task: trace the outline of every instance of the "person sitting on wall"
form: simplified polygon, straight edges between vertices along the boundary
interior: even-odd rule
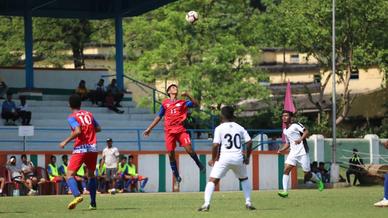
[[[22,184],[26,186],[28,190],[29,190],[28,195],[34,195],[38,192],[32,188],[32,182],[29,178],[25,179],[22,171],[21,166],[16,164],[16,157],[12,155],[6,164],[6,166],[7,170],[10,172],[11,176],[11,181],[16,183],[17,184]]]
[[[30,125],[31,118],[32,114],[30,110],[29,112],[28,106],[26,102],[26,96],[20,96],[19,98],[21,103],[17,108],[17,112],[20,117],[21,117],[22,121],[22,125]]]
[[[111,92],[112,91],[108,91],[105,98],[105,106],[109,109],[115,112],[120,114],[124,113],[124,111],[117,108],[117,107],[114,102],[114,97]]]
[[[82,101],[86,100],[87,98],[88,100],[89,95],[89,91],[86,87],[86,82],[83,80],[82,79],[79,83],[78,87],[76,88],[75,93],[81,97]]]
[[[113,104],[117,107],[121,107],[120,103],[122,100],[124,96],[124,91],[118,87],[116,83],[116,79],[112,79],[111,84],[108,85],[106,89],[106,91],[111,93],[114,99],[115,104]]]
[[[15,121],[19,118],[16,108],[17,110],[16,105],[12,99],[12,94],[11,92],[7,92],[7,99],[3,102],[2,107],[1,117],[6,120],[5,125],[15,125]]]
[[[92,102],[92,103],[97,105],[104,106],[105,99],[106,93],[106,89],[104,85],[104,79],[100,79],[96,85],[95,90],[92,90],[90,93],[90,99]]]
[[[364,168],[364,164],[362,159],[359,155],[358,150],[354,148],[352,157],[349,160],[349,167],[347,171],[346,172],[347,181],[349,184],[349,185],[351,184],[350,179],[350,175],[355,175],[354,181],[353,182],[353,186],[355,186],[357,181],[360,177],[362,174]]]
[[[3,99],[3,97],[8,90],[8,86],[7,85],[4,81],[0,81],[0,99]]]

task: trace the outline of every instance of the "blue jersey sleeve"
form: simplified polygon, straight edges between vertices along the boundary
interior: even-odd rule
[[[80,126],[80,125],[74,117],[70,117],[66,120],[68,120],[68,122],[72,129],[76,129],[75,128]]]
[[[98,122],[96,121],[94,117],[93,116],[93,121],[92,122],[94,126],[95,127],[96,127],[100,126]]]
[[[185,103],[187,107],[194,107],[194,103],[191,101],[186,101],[186,103]]]
[[[165,110],[163,106],[163,104],[160,108],[159,113],[158,111],[158,116],[161,117],[163,117],[165,114]]]

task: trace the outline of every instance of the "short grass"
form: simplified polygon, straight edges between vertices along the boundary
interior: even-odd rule
[[[98,211],[87,211],[89,197],[75,209],[70,212],[66,207],[72,196],[47,196],[25,197],[0,197],[0,217],[52,217],[56,218],[63,217],[135,217],[155,217],[160,218],[167,217],[171,218],[190,217],[220,217],[224,218],[233,217],[270,217],[289,218],[296,217],[317,218],[321,217],[330,218],[342,217],[361,218],[388,218],[388,208],[373,208],[373,204],[383,196],[383,188],[379,186],[372,187],[356,187],[336,189],[329,189],[322,192],[313,189],[297,190],[290,191],[290,196],[286,199],[279,198],[276,191],[255,191],[252,195],[252,200],[258,211],[247,211],[244,207],[243,193],[239,192],[216,192],[213,197],[210,212],[202,213],[195,211],[203,203],[203,193],[160,193],[101,195],[97,196],[98,206]]]

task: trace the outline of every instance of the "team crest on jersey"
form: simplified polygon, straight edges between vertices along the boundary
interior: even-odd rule
[[[179,103],[175,105],[178,107],[180,107],[182,105]]]

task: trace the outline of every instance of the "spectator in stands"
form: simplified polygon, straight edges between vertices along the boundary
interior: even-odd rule
[[[20,117],[22,120],[22,125],[30,125],[31,117],[31,111],[29,111],[28,106],[26,102],[26,96],[20,96],[19,98],[21,103],[17,108],[17,112]]]
[[[322,180],[322,178],[320,172],[318,168],[318,162],[314,161],[310,164],[311,172],[315,173],[320,180]],[[308,182],[309,180],[305,178],[304,179],[304,183]]]
[[[5,178],[0,176],[0,196],[4,195],[3,194],[3,192],[2,192],[4,188],[5,182]]]
[[[106,93],[105,102],[105,106],[109,109],[115,112],[121,114],[125,112],[121,110],[117,108],[117,107],[114,102],[114,96],[113,96],[111,91],[109,91]]]
[[[99,193],[105,192],[106,190],[107,177],[106,172],[106,167],[105,162],[103,165],[102,163],[103,159],[100,159],[99,162],[96,167],[95,175],[97,178],[98,186],[97,184],[98,189],[97,189]]]
[[[7,84],[3,81],[0,81],[0,98],[1,100],[6,92],[7,94],[8,88]]]
[[[349,185],[351,184],[350,179],[350,175],[355,175],[354,181],[353,182],[353,186],[356,185],[357,180],[359,180],[359,178],[363,173],[364,168],[364,164],[363,161],[359,155],[358,150],[354,148],[353,151],[352,157],[349,160],[349,167],[347,171],[346,172],[347,181],[349,184]]]
[[[29,190],[28,195],[33,195],[37,193],[32,187],[32,181],[24,178],[23,173],[21,167],[16,164],[16,158],[15,156],[11,156],[6,165],[7,170],[10,172],[11,176],[11,180],[19,184],[24,184],[28,189]]]
[[[115,178],[116,182],[116,187],[120,193],[124,192],[126,187],[128,187],[131,183],[130,177],[128,173],[128,169],[129,167],[127,163],[127,157],[123,156],[125,155],[120,155],[120,160]]]
[[[107,181],[110,188],[108,192],[112,193],[116,192],[115,188],[116,186],[115,181],[115,177],[117,173],[117,168],[118,164],[119,156],[120,155],[118,149],[115,147],[113,147],[113,140],[109,137],[106,141],[107,147],[103,149],[102,156],[102,162],[99,166],[106,166]],[[102,168],[100,168],[101,172]]]
[[[134,163],[134,157],[131,155],[129,155],[128,158],[128,167],[129,165],[128,172],[129,170],[128,175],[132,177],[130,178],[132,182],[131,185],[135,185],[136,187],[136,184],[138,181],[141,182],[139,191],[142,192],[144,192],[145,185],[146,185],[148,181],[148,177],[142,176],[137,174],[136,166]]]
[[[119,88],[116,83],[116,79],[112,79],[110,84],[107,86],[106,91],[111,94],[112,94],[114,101],[114,106],[119,107],[121,107],[120,103],[122,100],[124,96],[124,91]]]
[[[89,90],[86,87],[86,82],[83,80],[82,79],[79,83],[78,87],[76,88],[75,93],[79,95],[83,101],[87,99],[88,99],[89,94]]]
[[[52,182],[59,183],[60,185],[60,190],[64,190],[63,189],[65,186],[66,181],[65,181],[64,177],[59,174],[59,170],[56,164],[56,158],[55,156],[51,156],[50,159],[50,163],[47,168],[48,173],[50,181]]]
[[[35,169],[34,164],[30,161],[27,160],[27,156],[24,154],[22,155],[21,156],[21,169],[24,177],[27,181],[27,179],[31,181],[32,188],[33,190],[37,190],[39,184],[46,182],[44,178],[41,178],[39,181],[35,173]]]
[[[106,90],[104,84],[104,79],[100,79],[98,83],[96,85],[95,90],[92,92],[91,97],[92,95],[92,99],[91,99],[93,104],[97,104],[98,105],[100,101],[100,106],[104,106],[105,98],[106,94]]]
[[[16,110],[17,109],[15,104],[12,100],[12,94],[11,92],[7,92],[7,99],[3,102],[2,107],[2,112],[1,114],[2,118],[6,120],[5,126],[6,125],[14,125],[16,120],[20,117],[19,116]],[[12,122],[10,121],[8,120],[12,120]]]
[[[59,175],[63,177],[64,178],[65,178],[67,173],[68,159],[68,155],[64,154],[66,155],[62,155],[61,160],[62,158],[62,163],[58,168]],[[63,189],[61,189],[61,193],[63,190],[63,193],[68,193],[69,191],[68,187],[66,182],[65,181],[61,184],[63,185]]]
[[[64,154],[66,155],[62,155],[61,160],[62,158],[62,164],[63,165],[59,166],[58,171],[59,171],[59,175],[65,177],[67,172],[68,160],[68,155]]]
[[[319,172],[321,176],[321,180],[325,183],[329,183],[330,181],[330,175],[329,171],[325,169],[325,163],[323,162],[319,162],[318,167]]]

